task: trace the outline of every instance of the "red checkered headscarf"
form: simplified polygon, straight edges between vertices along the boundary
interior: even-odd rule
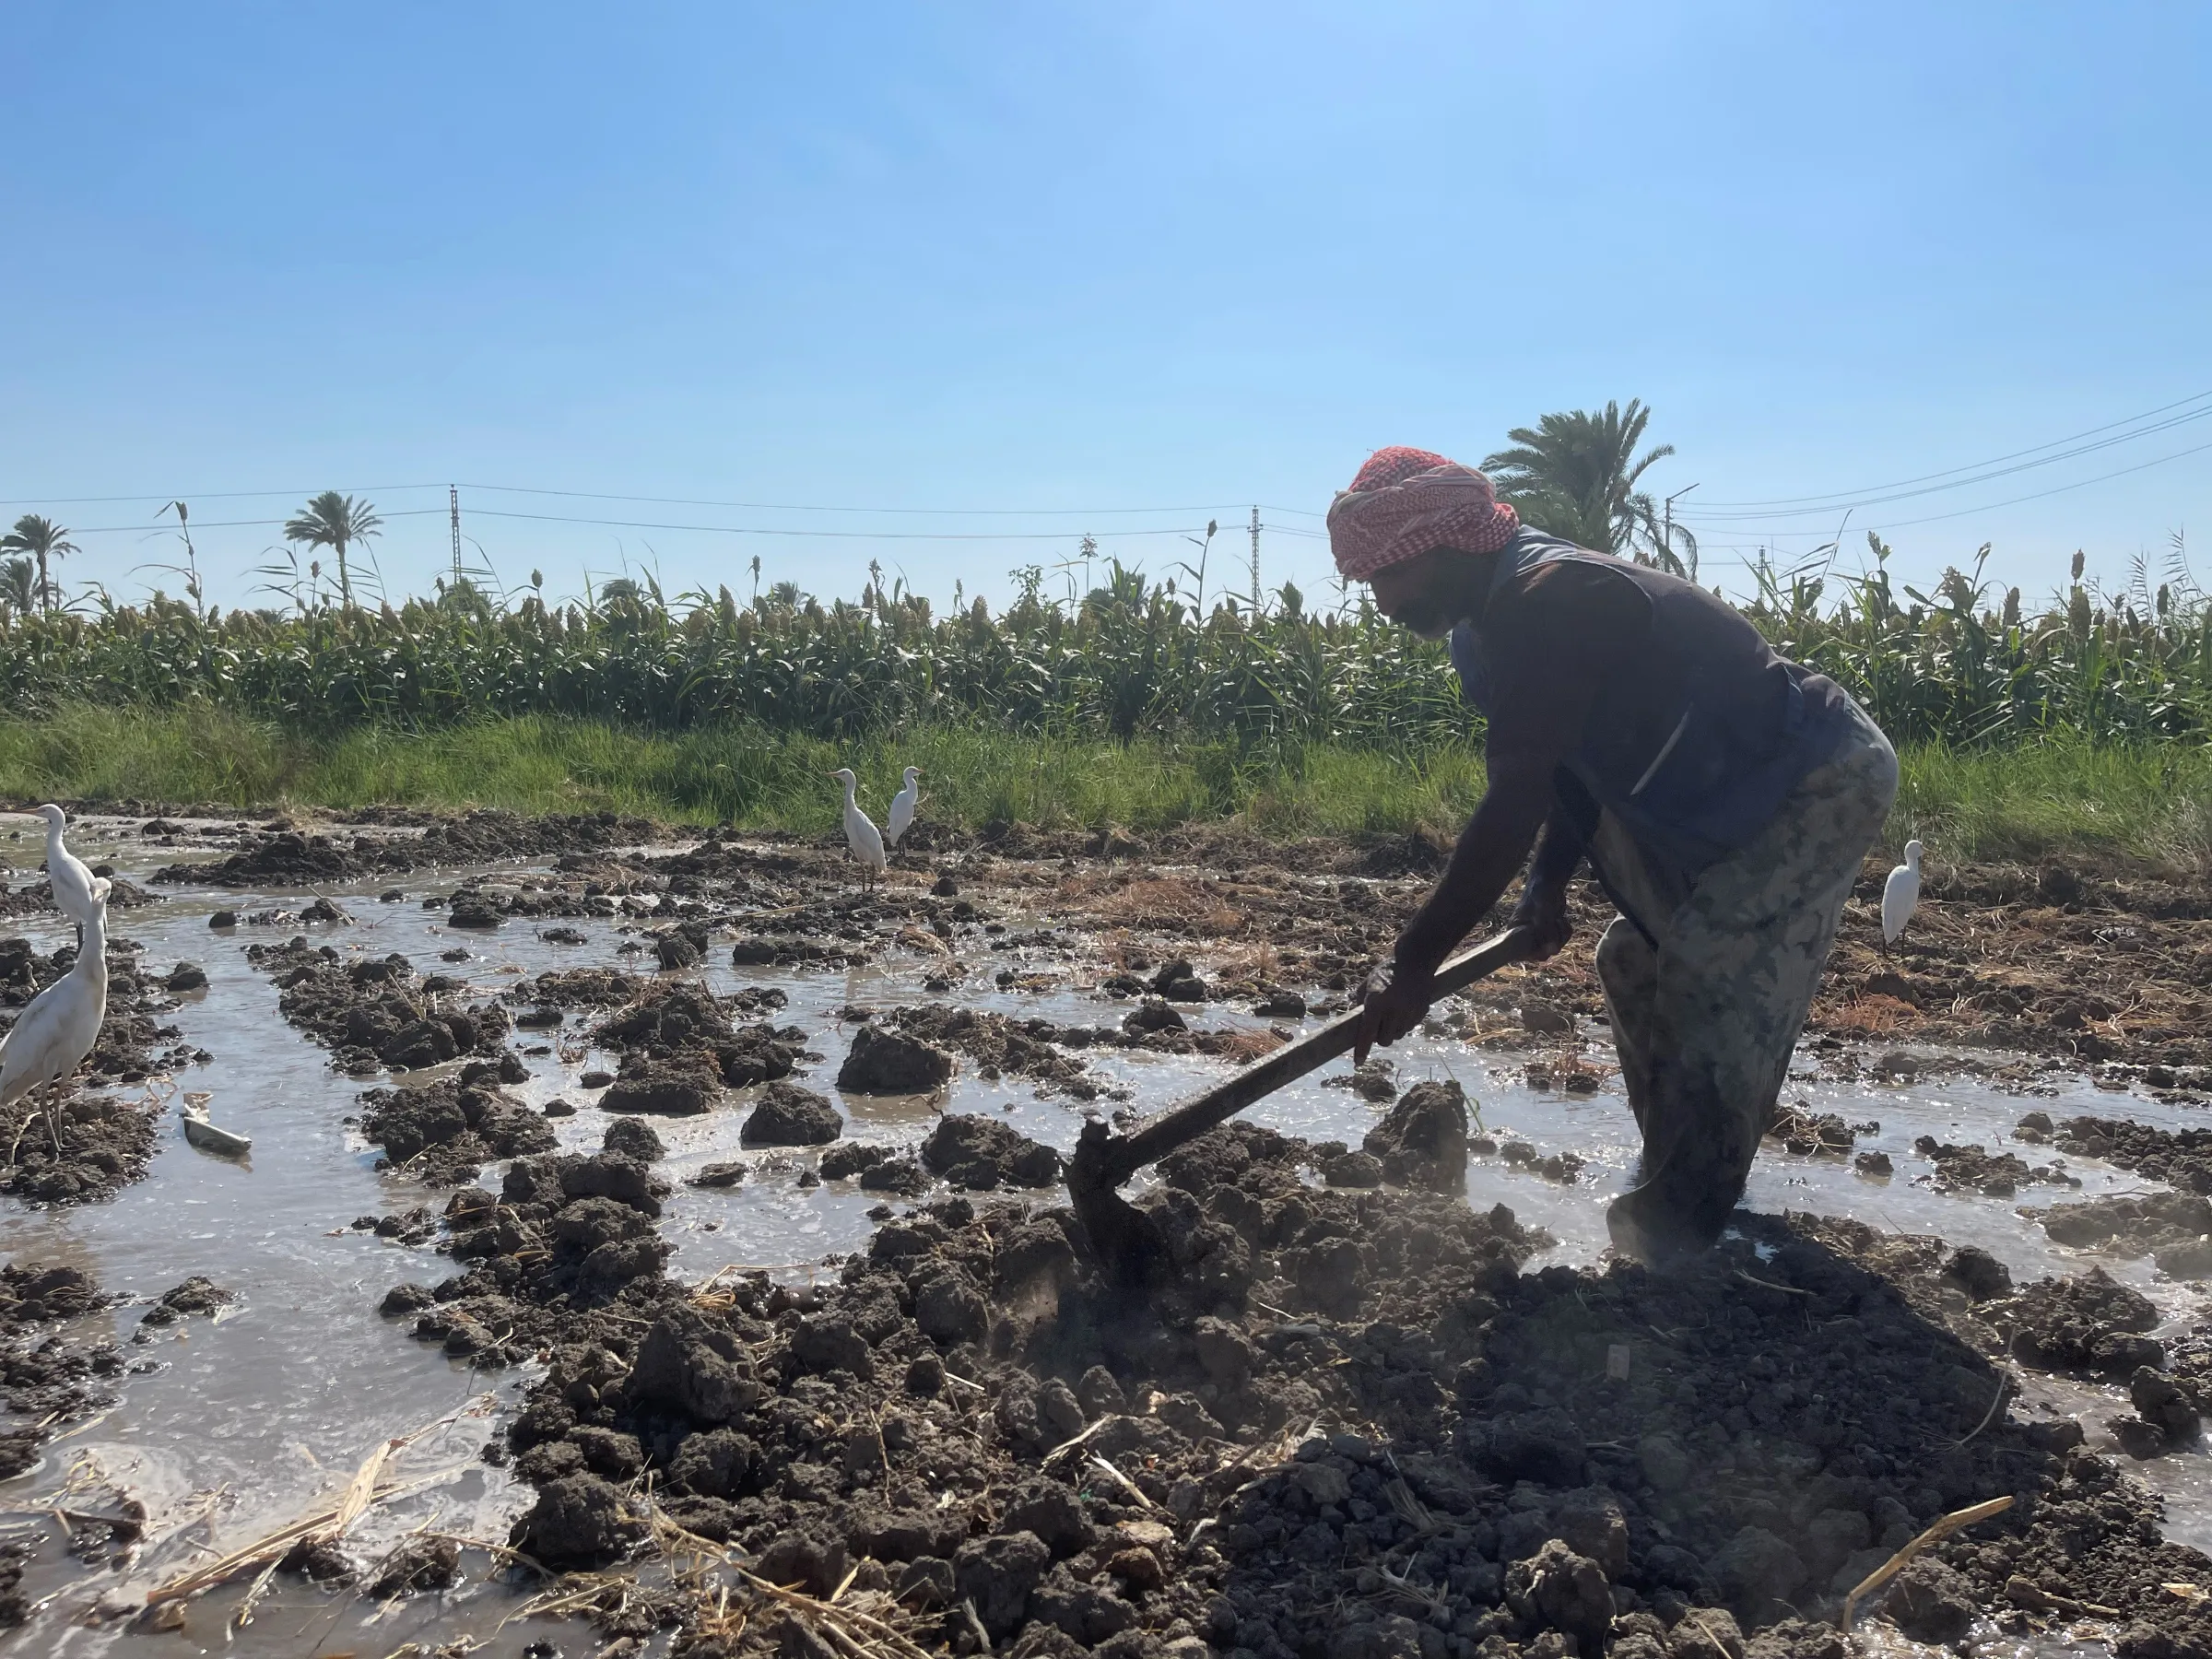
[[[1347,579],[1367,580],[1379,571],[1445,546],[1465,553],[1488,553],[1502,547],[1519,527],[1514,508],[1497,501],[1491,481],[1482,473],[1425,450],[1394,445],[1375,452],[1359,470],[1349,488],[1336,496],[1326,516],[1333,554],[1340,572]]]

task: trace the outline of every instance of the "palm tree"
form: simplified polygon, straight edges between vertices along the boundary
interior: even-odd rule
[[[1681,576],[1686,571],[1671,545],[1652,493],[1636,486],[1653,464],[1676,453],[1672,444],[1655,446],[1638,457],[1634,453],[1648,426],[1651,411],[1632,398],[1624,409],[1610,401],[1602,413],[1577,411],[1544,415],[1535,429],[1516,429],[1508,433],[1513,446],[1488,456],[1483,464],[1503,499],[1513,504],[1525,522],[1593,549],[1628,555]],[[1676,525],[1672,533],[1695,557],[1695,537]]]
[[[26,557],[14,557],[0,561],[0,605],[18,615],[27,613],[37,606],[36,569],[31,559]]]
[[[49,562],[82,550],[67,539],[68,530],[37,514],[25,514],[18,520],[12,531],[0,538],[0,552],[29,555],[36,560],[39,596],[45,609],[51,612],[56,590],[49,579]]]
[[[328,489],[307,501],[301,514],[288,522],[283,530],[286,539],[312,547],[328,547],[335,550],[337,561],[342,607],[352,607],[347,550],[351,543],[373,538],[382,524],[371,503]]]

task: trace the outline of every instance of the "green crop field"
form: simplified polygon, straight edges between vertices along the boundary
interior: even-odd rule
[[[858,601],[820,602],[782,587],[739,603],[727,590],[666,601],[648,585],[615,584],[588,605],[498,604],[471,587],[375,609],[307,598],[284,610],[215,610],[164,598],[83,613],[0,609],[0,792],[11,797],[348,806],[383,800],[542,809],[612,806],[697,821],[819,831],[834,821],[830,767],[853,764],[867,801],[888,800],[902,764],[924,767],[930,813],[965,827],[1000,820],[1148,830],[1235,816],[1265,835],[1452,832],[1481,792],[1480,725],[1461,701],[1444,654],[1358,606],[1319,613],[1288,587],[1261,614],[1220,605],[1203,618],[1173,589],[1116,566],[1089,594],[1055,602],[1030,572],[1014,603],[994,614],[979,600],[939,617],[924,597],[871,587]],[[2111,594],[2077,585],[2035,609],[1954,571],[1928,594],[1894,589],[1878,560],[1872,580],[1763,583],[1747,613],[1784,652],[1836,676],[1899,741],[1907,776],[1889,839],[1918,832],[1954,857],[2036,857],[2067,849],[2194,868],[2206,859],[2212,790],[2212,606],[2187,582]]]

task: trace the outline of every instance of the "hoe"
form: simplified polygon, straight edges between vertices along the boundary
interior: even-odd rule
[[[1353,1049],[1361,1011],[1355,1008],[1130,1133],[1112,1134],[1097,1118],[1086,1122],[1067,1172],[1066,1182],[1075,1209],[1109,1278],[1128,1288],[1140,1288],[1158,1283],[1170,1268],[1165,1241],[1155,1221],[1124,1199],[1117,1189],[1138,1171],[1284,1086]],[[1432,977],[1437,996],[1449,994],[1526,957],[1529,944],[1523,931],[1513,928],[1445,962]]]

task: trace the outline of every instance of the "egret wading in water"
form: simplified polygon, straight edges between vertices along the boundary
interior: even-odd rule
[[[903,787],[895,796],[889,808],[886,838],[890,847],[895,849],[912,822],[918,804],[920,769],[910,766],[903,771]]]
[[[1886,881],[1881,910],[1883,946],[1885,951],[1900,938],[1917,905],[1922,885],[1921,864],[1923,844],[1916,839],[1908,841],[1904,849],[1904,863],[1893,868]]]
[[[857,780],[855,773],[849,768],[841,768],[830,774],[843,785],[843,825],[850,853],[862,864],[864,890],[872,886],[873,878],[885,871],[888,860],[883,836],[875,824],[858,806],[855,797]]]
[[[54,905],[79,924],[86,923],[94,905],[94,877],[88,866],[65,847],[64,837],[68,817],[61,806],[49,803],[36,809],[47,825],[46,861]]]
[[[92,878],[77,959],[66,975],[35,997],[0,1042],[0,1113],[34,1090],[66,1080],[95,1046],[103,1019],[108,983],[105,947],[107,879]],[[45,1112],[57,1157],[62,1149],[51,1099]],[[20,1125],[10,1148],[9,1164],[22,1135]]]

